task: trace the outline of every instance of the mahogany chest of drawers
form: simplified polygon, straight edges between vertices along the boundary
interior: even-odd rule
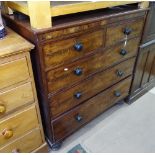
[[[10,29],[7,29],[7,35],[4,39],[0,40],[0,153],[19,152],[23,153],[34,152],[42,152],[43,150],[47,153],[47,145],[45,141],[40,114],[36,93],[31,64],[29,52],[34,46],[23,38],[14,32]]]
[[[32,54],[33,64],[40,101],[40,106],[42,110],[42,117],[44,121],[44,126],[47,140],[53,149],[58,148],[63,139],[91,120],[111,106],[120,100],[122,100],[128,95],[132,77],[133,69],[135,62],[147,10],[124,6],[119,8],[114,8],[86,13],[81,14],[81,18],[77,15],[60,17],[55,20],[56,25],[49,29],[34,30],[30,28],[28,24],[11,16],[5,15],[6,23],[11,27],[18,27],[14,29],[22,35],[31,41],[36,45],[35,51]]]

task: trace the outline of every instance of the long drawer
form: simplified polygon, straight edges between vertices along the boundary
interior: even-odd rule
[[[65,65],[56,69],[52,70],[47,73],[48,89],[49,93],[58,91],[75,83],[83,79],[84,79],[100,70],[102,70],[114,64],[122,61],[133,56],[135,56],[138,48],[139,38],[135,38],[128,41],[127,45],[124,48],[124,43],[118,45],[104,51],[97,52],[96,54],[90,57],[89,57],[77,62],[71,63],[69,65]]]
[[[4,119],[0,122],[0,147],[19,137],[33,129],[38,127],[38,120],[37,116],[36,109],[35,105],[33,105],[28,108],[24,109],[21,111]]]
[[[122,99],[126,96],[128,95],[129,88],[131,83],[131,77],[130,77],[115,85],[103,92],[90,99],[80,106],[65,114],[53,121],[53,127],[54,135],[54,139],[57,141],[64,138],[76,130],[84,124],[88,122],[95,117],[111,106],[118,101]]]
[[[63,92],[58,94],[51,97],[50,106],[52,116],[55,116],[60,114],[70,109],[89,98],[103,90],[107,88],[126,77],[132,74],[135,58],[132,58],[109,69],[105,71],[103,71],[85,80],[78,85],[67,90]]]
[[[8,62],[3,64],[0,64],[0,89],[13,85],[28,79],[30,77],[29,72],[28,66],[26,58],[21,58],[21,59],[13,61]]]
[[[105,30],[103,29],[96,31],[73,38],[68,39],[60,41],[52,42],[49,43],[44,45],[43,48],[44,60],[46,69],[47,68],[53,68],[57,66],[71,61],[90,53],[98,48],[102,46],[104,46],[105,34]]]
[[[0,118],[6,115],[6,114],[11,112],[22,106],[27,104],[32,103],[35,101],[33,92],[32,83],[30,82],[27,83],[22,85],[14,88],[10,90],[4,92],[0,92]]]
[[[27,134],[8,144],[1,148],[0,147],[0,152],[3,153],[29,153],[36,149],[37,148],[42,145],[42,139],[40,131],[40,129],[35,129],[33,130]]]
[[[144,22],[144,18],[140,18],[138,19],[130,20],[123,22],[125,21],[121,22],[118,22],[108,26],[106,36],[106,46],[109,46],[116,43],[126,39],[128,38],[137,37],[135,36],[140,36],[142,32]]]

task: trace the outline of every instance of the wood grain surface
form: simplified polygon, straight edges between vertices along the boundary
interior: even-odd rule
[[[50,100],[51,101],[50,104],[52,117],[59,114],[63,113],[79,104],[88,99],[107,88],[119,81],[132,74],[133,69],[135,60],[135,58],[131,58],[133,59],[128,60],[113,67],[105,71],[100,72],[89,78],[88,79],[81,82],[77,85],[69,89],[62,93],[56,94],[58,95],[53,95]],[[80,93],[80,98],[76,98],[75,94]],[[124,72],[123,73],[120,77],[118,74],[118,71]]]
[[[8,62],[5,64],[0,64],[0,83],[1,83],[0,85],[0,89],[10,86],[14,84],[16,84],[22,81],[26,80],[30,77],[26,58],[21,58],[21,59],[9,62]]]
[[[71,133],[76,130],[81,126],[86,123],[87,123],[98,115],[118,101],[122,99],[126,96],[128,95],[129,88],[131,81],[131,77],[129,77],[129,78],[119,83],[108,89],[102,93],[99,94],[87,101],[82,105],[67,113],[62,116],[54,121],[53,122],[54,133],[54,137],[56,141],[62,139],[67,136]],[[121,94],[120,97],[116,97],[114,94],[115,91],[120,91]],[[79,122],[76,117],[77,116],[83,117],[82,118]]]
[[[143,29],[144,19],[145,18],[139,18],[141,19],[137,19],[129,21],[129,20],[125,22],[117,23],[110,26],[109,25],[107,29],[106,42],[106,46],[109,46],[116,43],[117,42],[121,40],[125,40],[126,38],[126,35],[124,33],[124,29],[127,28],[131,29],[131,33],[127,36],[127,38],[133,37],[141,35]]]
[[[38,120],[37,116],[36,109],[35,105],[33,105],[29,107],[16,112],[12,115],[8,116],[8,117],[1,120],[0,125],[0,147],[1,147],[5,144],[12,141],[13,140],[20,137],[21,136],[25,134],[35,128],[38,127]],[[4,138],[6,137],[3,135],[4,130],[12,130],[13,133],[12,137],[8,138]]]
[[[36,48],[31,54],[35,76],[42,115],[46,136],[50,142],[51,146],[61,141],[82,126],[87,123],[119,100],[123,100],[128,94],[129,89],[131,85],[132,71],[134,63],[134,59],[130,60],[129,59],[137,56],[137,51],[139,46],[147,9],[138,9],[135,5],[123,6],[101,10],[86,12],[79,16],[79,14],[59,17],[53,21],[54,27],[39,30],[31,29],[30,24],[26,21],[17,20],[12,16],[5,15],[6,22],[16,31],[35,44]],[[83,40],[83,49],[79,53],[75,53],[73,46]],[[119,77],[116,77],[117,64],[121,70],[125,70],[125,76]],[[78,100],[73,97],[77,91],[82,91],[84,92],[83,96]],[[125,27],[132,30],[126,41],[126,36],[124,32]],[[82,69],[82,73],[79,76],[75,75],[75,69]],[[81,115],[75,118],[80,120],[82,115],[82,121],[78,122],[74,119],[77,114]],[[126,50],[125,54],[121,54],[122,49]],[[126,80],[123,79],[127,76],[131,77]],[[116,89],[118,97],[114,95]],[[115,85],[114,84],[120,81],[121,82]]]
[[[5,108],[5,112],[1,114],[0,112],[0,118],[11,112],[16,110],[16,108],[18,108],[22,106],[27,104],[34,103],[34,101],[35,101],[33,92],[32,83],[29,82],[29,83],[24,84],[20,86],[14,88],[8,91],[4,92],[0,92],[0,105],[3,105]]]
[[[124,48],[124,42],[120,44],[110,48],[106,50],[101,50],[93,55],[93,56],[86,57],[81,60],[71,63],[64,65],[63,66],[56,69],[50,70],[52,71],[47,72],[47,76],[48,88],[49,93],[58,91],[64,88],[72,85],[77,82],[84,79],[101,70],[103,70],[113,65],[131,57],[136,56],[136,53],[138,49],[139,39],[140,38],[134,38],[136,39],[129,40],[126,46]],[[81,69],[82,70],[82,74],[78,76],[74,74],[76,73],[73,72],[77,69]],[[126,50],[127,52],[127,54],[123,56],[120,53],[122,49]]]
[[[102,46],[104,46],[104,42],[105,34],[104,30],[105,29],[101,30],[82,35],[75,38],[72,38],[56,42],[49,42],[48,44],[46,43],[43,48],[45,63],[46,68],[51,67],[55,67],[62,64],[72,61],[87,54],[92,52],[98,48]],[[82,47],[83,48],[79,51],[74,48],[75,45],[78,45],[79,43]]]
[[[7,56],[11,54],[12,55],[14,53],[20,53],[24,51],[28,51],[34,48],[34,45],[33,45],[27,41],[19,35],[11,30],[12,29],[7,28],[7,34],[5,38],[0,41],[0,57],[2,57]]]
[[[0,152],[3,153],[27,153],[31,152],[41,146],[42,142],[41,133],[40,134],[40,129],[37,128],[19,138],[12,142],[8,144],[1,148],[0,147]]]

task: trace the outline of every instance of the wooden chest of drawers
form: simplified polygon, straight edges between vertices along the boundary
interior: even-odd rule
[[[36,93],[33,76],[30,58],[29,52],[34,46],[18,35],[10,29],[7,29],[7,36],[2,40],[0,40],[0,100],[0,152],[4,153],[13,152],[32,152],[41,147],[47,148],[45,141],[40,116],[40,115]]]
[[[62,24],[58,24],[50,29],[34,31],[29,27],[25,26],[22,21],[10,16],[5,15],[5,19],[10,27],[18,26],[15,30],[35,44],[36,48],[32,54],[34,71],[38,87],[38,95],[40,96],[40,100],[47,140],[53,149],[58,148],[63,139],[91,120],[111,106],[120,100],[123,100],[128,94],[131,83],[132,75],[141,36],[146,13],[147,9],[137,9],[122,7],[120,10],[112,8],[105,12],[101,13],[96,12],[88,14],[84,13],[80,20],[76,15],[71,21],[67,21],[69,17],[63,17],[64,20]],[[57,22],[55,23],[60,23],[59,18]]]
[[[155,41],[154,39],[152,43],[150,42],[147,44],[145,44],[141,46],[140,47],[137,62],[136,64],[134,76],[132,84],[130,91],[130,93],[127,99],[127,102],[130,103],[131,103],[147,92],[152,88],[155,86]]]
[[[136,65],[134,71],[134,76],[132,82],[132,84],[129,95],[126,102],[131,103],[140,97],[154,87],[155,87],[155,19],[155,2],[150,2],[150,9],[147,15],[146,21],[145,22],[144,31],[140,45],[139,51],[138,53]]]

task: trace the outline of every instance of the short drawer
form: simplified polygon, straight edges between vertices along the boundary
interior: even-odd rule
[[[125,80],[117,84],[103,92],[97,95],[71,111],[63,115],[57,119],[53,121],[53,127],[54,135],[54,139],[57,141],[64,138],[69,135],[80,127],[94,118],[108,108],[118,101],[122,99],[128,95],[129,88],[131,83],[131,77],[130,77]]]
[[[99,70],[103,70],[108,67],[114,64],[122,61],[126,59],[136,55],[137,49],[138,51],[139,38],[137,38],[129,40],[126,46],[124,46],[124,43],[122,43],[111,48],[106,50],[101,51],[96,53],[92,56],[86,58],[76,62],[68,64],[53,70],[47,72],[47,79],[48,89],[49,93],[59,91],[65,88],[66,87],[70,86],[81,80],[86,78],[91,75],[99,71]]]
[[[52,116],[55,116],[60,114],[70,109],[89,98],[97,94],[101,91],[107,88],[126,77],[132,74],[135,58],[131,58],[133,59],[128,60],[109,69],[105,71],[103,71],[93,76],[82,82],[78,85],[61,93],[58,94],[51,97],[50,105]]]
[[[116,43],[126,39],[126,37],[128,38],[140,36],[142,32],[144,22],[144,18],[139,18],[141,19],[137,19],[125,22],[121,22],[114,24],[108,26],[106,36],[106,46],[109,46]]]
[[[4,92],[0,92],[0,118],[4,116],[5,116],[5,114],[12,112],[14,109],[15,111],[15,109],[27,104],[32,103],[35,101],[33,92],[32,83],[30,82],[25,84],[24,84],[20,86],[14,88],[8,91]]]
[[[21,58],[21,59],[13,61],[8,62],[3,64],[0,64],[0,89],[10,86],[23,81],[28,79],[29,77],[29,71],[26,58]]]
[[[35,106],[34,105],[28,108],[24,109],[21,111],[2,120],[0,122],[0,147],[1,147],[7,143],[25,134],[31,130],[38,127],[38,120]]]
[[[68,62],[76,59],[91,52],[104,45],[105,35],[104,36],[105,32],[104,30],[100,30],[85,34],[77,37],[55,42],[51,42],[43,46],[43,50],[45,65],[46,68],[53,68],[57,66]]]
[[[34,130],[23,136],[8,144],[1,148],[0,147],[0,152],[3,153],[29,153],[36,149],[37,148],[42,145],[43,142],[42,141],[41,132],[40,134],[40,129],[34,129]]]

